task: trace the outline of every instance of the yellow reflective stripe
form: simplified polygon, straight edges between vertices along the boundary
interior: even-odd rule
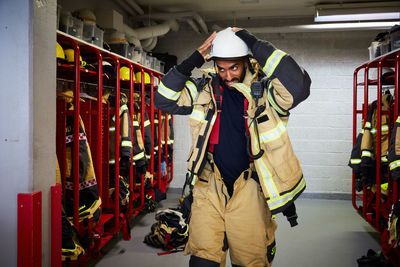
[[[198,176],[197,175],[193,175],[193,180],[192,178],[191,185],[193,185],[194,186],[196,182]],[[189,175],[191,175],[191,173],[192,172],[188,171]]]
[[[135,126],[139,127],[139,122],[137,121],[133,121],[133,126]]]
[[[174,142],[174,140],[170,140],[169,139],[168,144],[173,144]]]
[[[193,101],[195,101],[195,100],[197,96],[197,90],[196,85],[192,82],[190,81],[186,81],[185,86],[189,91]]]
[[[115,131],[115,127],[110,127],[109,130],[110,132],[114,132]]]
[[[304,189],[306,185],[304,177],[302,177],[298,185],[294,189],[287,193],[283,195],[278,197],[279,198],[267,200],[268,205],[271,211],[279,208],[285,205],[290,201]]]
[[[133,156],[133,160],[137,161],[138,160],[144,157],[145,156],[144,152],[140,152],[142,153],[136,154],[137,155]]]
[[[361,157],[372,157],[372,153],[369,151],[362,151],[362,153]]]
[[[391,162],[389,165],[391,171],[396,168],[400,167],[400,160],[396,160],[396,161]]]
[[[388,125],[382,125],[381,130],[383,132],[387,132],[389,129]],[[377,130],[376,128],[372,128],[371,131],[372,134],[374,134],[378,131]]]
[[[132,142],[130,141],[122,141],[121,144],[122,147],[132,147]]]
[[[194,109],[191,114],[190,117],[191,118],[198,121],[203,122],[205,121],[206,114],[198,110]]]
[[[274,198],[278,196],[279,196],[279,192],[276,187],[272,179],[272,175],[271,173],[263,161],[263,157],[259,158],[261,159],[255,160],[255,165],[261,170],[261,174],[262,178],[261,180],[263,183],[268,192],[268,195]],[[253,153],[258,153],[258,149],[256,145],[256,142],[250,142],[252,143]],[[255,138],[254,134],[252,134],[253,140],[255,140]],[[254,131],[254,123],[252,126]]]
[[[283,57],[287,54],[286,53],[282,51],[277,49],[270,55],[266,62],[265,66],[263,68],[263,72],[267,75],[268,79],[273,73]]]
[[[150,159],[151,157],[151,155],[146,155],[148,154],[145,155],[147,159]]]
[[[159,123],[158,119],[154,119],[154,123]]]
[[[165,119],[165,116],[163,115],[162,114],[161,119]]]
[[[115,159],[111,159],[110,161],[109,159],[109,164],[115,164]]]
[[[62,248],[62,252],[75,252],[77,248],[77,245],[74,240],[72,240],[74,244],[75,248],[74,246],[74,249],[68,249]]]
[[[172,115],[168,115],[168,119],[169,121],[172,117]]]
[[[272,86],[272,84],[271,82],[268,90],[267,89],[268,93],[268,100],[269,102],[276,111],[282,115],[286,116],[287,114],[288,113],[284,111],[277,105],[272,96],[271,90],[269,90]]]
[[[360,133],[363,134],[364,134],[364,129],[361,129]]]
[[[365,125],[365,128],[370,128],[371,126],[371,122],[369,122],[367,121]]]
[[[175,101],[180,97],[181,93],[182,92],[176,92],[168,88],[161,82],[160,83],[158,87],[158,92],[163,96],[168,99]]]
[[[261,134],[260,137],[260,141],[264,142],[264,143],[273,141],[280,137],[286,130],[286,128],[282,121],[280,121],[276,127],[271,130]]]
[[[179,235],[185,236],[188,232],[189,228],[189,224],[186,224],[187,227],[185,228],[187,228],[185,232],[181,234],[178,232],[178,236]]]
[[[387,156],[386,155],[384,156],[381,157],[381,162],[388,162]]]
[[[121,116],[122,115],[124,111],[128,111],[128,108],[126,104],[125,104],[121,106],[120,109],[119,116]]]
[[[147,119],[144,123],[144,127],[146,127],[150,125],[150,121],[148,120]]]
[[[350,162],[352,164],[360,164],[361,163],[361,159],[351,159]]]
[[[240,87],[238,88],[244,91],[246,95],[245,97],[249,99],[251,99],[252,98],[251,93],[251,89],[246,85],[242,83],[236,83],[238,84],[234,84],[233,87]]]
[[[400,116],[399,116],[396,121],[398,123],[400,123]]]
[[[388,189],[388,183],[385,183],[381,184],[381,189],[386,190]]]

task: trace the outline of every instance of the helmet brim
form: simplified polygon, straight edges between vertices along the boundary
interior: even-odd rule
[[[208,62],[212,60],[216,61],[217,60],[224,60],[228,61],[232,60],[236,60],[246,58],[251,56],[249,54],[247,55],[235,57],[220,57],[214,56],[207,59],[207,63]]]

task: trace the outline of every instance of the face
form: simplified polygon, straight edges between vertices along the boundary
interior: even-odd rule
[[[245,75],[245,71],[247,66],[247,60],[242,58],[243,59],[231,60],[216,60],[215,62],[218,73],[222,81],[229,87],[231,87],[234,83],[238,83],[243,81]]]

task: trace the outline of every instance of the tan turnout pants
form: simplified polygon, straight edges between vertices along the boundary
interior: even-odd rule
[[[259,184],[251,176],[251,169],[242,173],[235,183],[232,197],[230,197],[223,182],[219,171],[209,155],[210,163],[208,161],[193,190],[193,201],[189,229],[189,240],[185,249],[185,255],[189,254],[215,262],[224,264],[227,252],[224,245],[225,234],[232,264],[246,267],[259,266],[271,266],[275,251],[275,242],[274,233],[277,227],[275,221],[271,218],[271,214]]]

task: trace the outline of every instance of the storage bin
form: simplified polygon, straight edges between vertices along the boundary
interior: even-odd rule
[[[141,55],[142,51],[140,49],[134,48],[132,58],[132,60],[138,63],[140,63],[141,59]]]
[[[72,36],[82,39],[83,33],[83,20],[80,19],[72,16],[70,12],[62,12],[60,16],[60,30]]]
[[[395,50],[400,48],[400,25],[396,25],[392,27],[390,32],[390,36],[391,50]]]

